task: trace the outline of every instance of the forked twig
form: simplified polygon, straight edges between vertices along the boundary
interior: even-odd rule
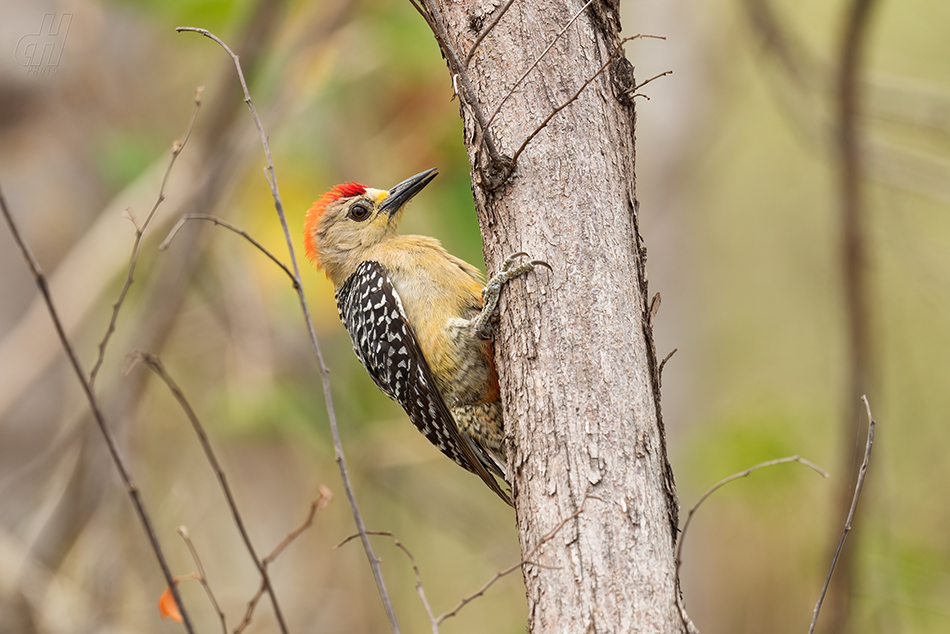
[[[261,576],[263,584],[269,594],[280,629],[283,634],[288,634],[286,624],[265,565],[258,556],[246,528],[228,483],[226,475],[217,458],[204,429],[188,400],[175,382],[166,371],[159,358],[153,354],[143,351],[136,351],[132,357],[133,361],[141,361],[165,383],[185,413],[197,436],[209,463],[214,471],[245,546]]]
[[[428,616],[432,628],[433,634],[439,634],[439,623],[441,622],[436,620],[426,596],[424,588],[422,584],[420,572],[413,556],[409,550],[398,539],[394,534],[388,531],[368,531],[368,535],[381,536],[389,536],[393,541],[395,546],[404,552],[409,560],[414,572],[416,580],[416,589],[421,601]],[[359,537],[359,535],[351,535],[335,546],[334,549],[338,549],[353,539]]]
[[[194,629],[182,601],[176,584],[160,545],[138,488],[134,482],[113,436],[106,423],[93,389],[66,334],[59,316],[54,306],[45,274],[27,242],[23,239],[8,207],[5,198],[0,189],[0,209],[42,295],[53,322],[59,338],[85,394],[93,415],[106,443],[107,449],[133,505],[161,569],[165,580],[179,608],[186,629],[190,634],[194,634]]]
[[[833,573],[851,526],[862,489],[869,464],[876,422],[873,418],[866,395],[862,395],[862,399],[866,408],[868,419],[868,433],[864,457],[859,470],[852,502],[825,581],[815,606],[808,634],[813,634],[822,604],[830,584]]]
[[[675,557],[677,572],[681,564],[681,555],[685,536],[693,516],[703,502],[719,489],[732,481],[749,476],[753,472],[766,467],[792,462],[798,462],[812,469],[824,478],[828,478],[829,474],[819,466],[797,455],[793,455],[760,463],[740,472],[731,475],[721,480],[708,489],[693,506],[689,511],[678,541]]]
[[[649,100],[649,96],[637,93],[639,89],[655,80],[673,73],[673,70],[667,70],[648,79],[636,85],[626,93],[632,97],[638,96],[642,96]]]
[[[226,618],[218,603],[208,582],[203,566],[196,548],[191,540],[186,527],[183,525],[178,528],[179,534],[185,542],[191,554],[197,569],[197,578],[207,594],[212,605],[218,614],[222,626],[223,634],[227,634]]]
[[[166,250],[180,229],[190,220],[202,220],[211,222],[216,225],[221,226],[243,237],[281,268],[287,274],[290,279],[292,284],[296,287],[297,281],[290,269],[265,247],[248,233],[232,224],[214,216],[206,214],[184,214],[174,226],[165,239],[159,246],[159,250]]]
[[[497,572],[474,593],[462,598],[454,608],[435,617],[426,597],[418,568],[411,553],[392,533],[384,531],[366,531],[370,535],[387,536],[393,539],[395,545],[403,551],[409,559],[415,574],[417,591],[430,620],[433,634],[439,634],[439,626],[446,620],[458,614],[467,604],[484,595],[487,590],[500,579],[526,565],[542,566],[530,559],[568,523],[579,516],[584,511],[584,505],[588,499],[602,499],[586,492],[579,509],[574,513],[564,519],[553,529],[541,538],[537,544],[533,547],[529,556],[503,570]],[[333,548],[337,549],[354,539],[359,535],[350,535]]]
[[[165,191],[169,177],[176,160],[188,141],[194,127],[201,104],[201,95],[204,87],[199,87],[195,90],[194,99],[194,105],[186,131],[181,141],[174,141],[170,160],[163,177],[160,188],[158,197],[142,225],[140,227],[131,215],[129,216],[135,227],[135,235],[126,279],[122,289],[112,308],[112,314],[106,331],[98,346],[98,356],[89,375],[89,384],[94,388],[97,375],[103,362],[108,343],[115,330],[119,312],[126,298],[128,292],[133,282],[133,278],[139,255],[142,239],[158,208],[166,198]]]
[[[324,361],[306,301],[298,266],[278,187],[268,140],[250,96],[238,56],[219,38],[208,30],[194,27],[177,27],[175,31],[185,31],[196,32],[217,42],[233,60],[244,94],[244,100],[250,111],[260,136],[267,161],[266,173],[279,220],[286,240],[293,272],[294,285],[306,324],[312,347],[315,353],[320,368],[325,401],[334,445],[336,461],[338,465],[346,494],[382,601],[394,633],[399,634],[399,629],[378,562],[366,533],[365,523],[359,510],[347,469],[332,401],[332,396],[329,380],[329,371]]]

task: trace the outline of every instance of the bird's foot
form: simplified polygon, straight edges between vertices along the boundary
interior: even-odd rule
[[[490,278],[482,292],[483,302],[483,309],[473,321],[472,326],[474,333],[481,338],[488,338],[491,329],[490,320],[498,302],[502,288],[509,281],[524,274],[532,271],[538,266],[543,266],[553,270],[546,261],[533,259],[515,266],[517,259],[523,257],[530,257],[524,252],[519,252],[510,256],[504,261],[500,272]]]

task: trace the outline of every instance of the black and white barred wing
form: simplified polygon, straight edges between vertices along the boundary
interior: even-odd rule
[[[340,316],[349,333],[355,353],[379,389],[402,406],[417,429],[442,452],[462,467],[479,475],[497,494],[510,503],[508,498],[475,455],[469,444],[462,436],[439,391],[403,308],[402,303],[384,267],[376,262],[366,260],[335,294]]]

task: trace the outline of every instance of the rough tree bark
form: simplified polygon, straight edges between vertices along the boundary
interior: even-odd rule
[[[615,0],[593,0],[498,111],[482,144],[481,128],[521,76],[585,4],[578,0],[563,3],[419,0],[420,9],[438,39],[459,94],[473,176],[472,184],[489,272],[497,272],[504,257],[523,250],[551,264],[553,272],[542,269],[513,282],[502,298],[496,349],[509,441],[509,464],[525,566],[530,632],[682,632],[694,630],[682,608],[674,555],[678,503],[668,461],[659,403],[659,381],[645,274],[645,251],[638,231],[635,180],[634,70],[621,51],[575,101],[554,116],[512,165],[509,159],[553,110],[568,100],[611,59],[620,42],[619,6]],[[475,42],[507,6],[505,13],[464,63]]]

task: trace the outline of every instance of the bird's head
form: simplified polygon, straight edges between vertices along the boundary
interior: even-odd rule
[[[304,243],[306,256],[318,268],[324,268],[335,287],[344,282],[365,258],[370,249],[396,235],[406,204],[438,174],[434,168],[420,173],[387,190],[380,190],[349,182],[332,187],[313,203],[306,215]]]

